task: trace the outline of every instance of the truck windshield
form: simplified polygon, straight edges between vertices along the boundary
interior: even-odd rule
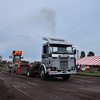
[[[50,48],[50,52],[53,53],[59,53],[63,54],[64,53],[68,53],[66,54],[71,53],[72,55],[73,51],[72,46],[57,46],[51,45]]]

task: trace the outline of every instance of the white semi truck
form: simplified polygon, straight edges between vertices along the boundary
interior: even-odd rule
[[[71,43],[70,45],[66,40],[53,38],[49,38],[43,37],[43,41],[44,40],[48,41],[44,44],[43,43],[42,52],[42,61],[40,62],[35,62],[33,67],[28,67],[27,70],[27,76],[35,76],[39,74],[41,78],[41,79],[45,80],[46,79],[50,76],[57,76],[61,77],[65,80],[68,80],[70,78],[70,74],[76,74],[76,72],[77,72],[75,68],[76,66],[76,60],[75,56],[76,52],[75,46],[74,48]]]

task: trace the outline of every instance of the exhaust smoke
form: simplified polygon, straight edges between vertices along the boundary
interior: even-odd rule
[[[56,17],[55,11],[48,8],[42,8],[40,11],[40,15],[42,19],[47,25],[51,34],[54,35],[55,35],[55,31],[56,23],[55,17]]]

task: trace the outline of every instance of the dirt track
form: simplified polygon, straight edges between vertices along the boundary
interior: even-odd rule
[[[16,100],[49,100],[100,100],[100,77],[85,76],[75,75],[71,75],[70,79],[67,81],[63,81],[63,79],[61,78],[49,78],[48,80],[44,81],[39,78],[39,76],[35,77],[28,77],[25,75],[12,74],[12,73],[6,71],[8,70],[4,68],[0,68],[0,82],[6,86],[7,88],[11,89],[16,96],[17,98],[13,99]]]

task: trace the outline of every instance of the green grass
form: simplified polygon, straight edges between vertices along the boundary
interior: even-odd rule
[[[0,67],[3,68],[7,68],[7,64],[0,64],[4,67]]]
[[[9,89],[8,92],[11,92]]]
[[[96,76],[100,76],[100,71],[99,71],[96,73],[90,73],[90,71],[86,71],[84,72],[77,72],[77,74],[89,75]]]

